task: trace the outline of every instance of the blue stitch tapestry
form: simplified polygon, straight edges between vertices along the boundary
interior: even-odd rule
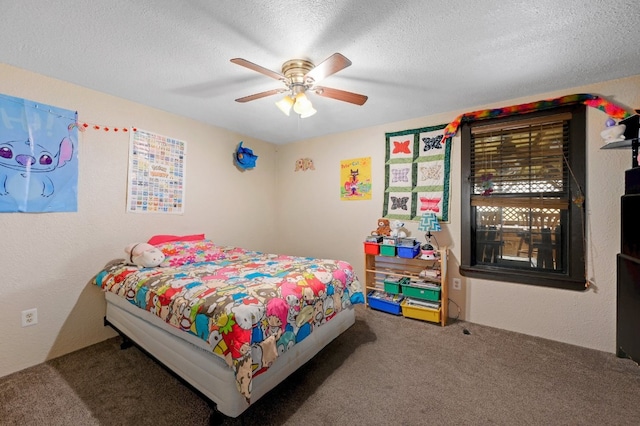
[[[410,220],[420,220],[421,215],[425,212],[434,212],[440,221],[448,222],[448,215],[451,138],[444,138],[444,131],[446,124],[391,133],[386,133],[385,180],[385,193],[383,211],[383,217],[391,219]]]
[[[77,188],[78,172],[77,147],[78,133],[76,112],[23,99],[0,94],[0,212],[77,212]]]

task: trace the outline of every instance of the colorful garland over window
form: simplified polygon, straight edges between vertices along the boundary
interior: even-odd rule
[[[632,115],[622,107],[597,96],[588,94],[575,94],[564,96],[557,98],[499,108],[481,110],[463,114],[459,116],[445,128],[445,138],[453,137],[457,133],[458,129],[462,122],[469,122],[483,119],[504,117],[512,115],[521,114],[553,108],[564,105],[583,103],[588,106],[596,108],[606,113],[611,117],[619,120],[627,118]]]

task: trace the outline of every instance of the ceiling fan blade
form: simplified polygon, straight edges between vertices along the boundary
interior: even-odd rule
[[[269,77],[273,78],[277,80],[286,80],[284,75],[273,71],[251,62],[241,58],[234,58],[229,61],[236,64],[240,65],[252,70],[263,74]]]
[[[308,72],[305,77],[308,78],[312,78],[316,82],[320,81],[333,74],[351,65],[353,63],[344,56],[339,53],[334,53],[334,54]]]
[[[277,94],[286,91],[285,89],[275,89],[267,91],[258,93],[240,98],[239,98],[234,101],[238,102],[243,103],[251,101],[265,97]]]
[[[332,88],[322,87],[315,86],[312,90],[313,91],[320,96],[326,97],[359,105],[363,105],[367,101],[368,97],[360,94],[355,93]]]

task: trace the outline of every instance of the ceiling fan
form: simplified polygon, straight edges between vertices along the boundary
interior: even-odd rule
[[[316,83],[351,65],[351,61],[339,53],[335,53],[317,66],[308,60],[300,59],[287,60],[282,66],[282,72],[278,73],[241,58],[235,58],[230,61],[282,82],[284,87],[254,94],[236,99],[237,102],[244,103],[272,95],[286,93],[285,97],[275,104],[288,116],[292,108],[302,119],[317,113],[304,93],[308,91],[324,97],[330,98],[358,105],[362,105],[367,101],[368,97],[360,94],[322,86],[317,86]]]

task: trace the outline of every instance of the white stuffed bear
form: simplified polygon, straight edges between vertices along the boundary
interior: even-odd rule
[[[393,220],[390,224],[391,231],[391,236],[394,237],[403,238],[407,237],[407,234],[403,228],[405,224],[402,222],[398,220]]]
[[[165,257],[162,251],[154,246],[147,243],[134,243],[129,245],[124,249],[128,256],[127,263],[142,267],[155,267],[159,265],[164,261]]]

